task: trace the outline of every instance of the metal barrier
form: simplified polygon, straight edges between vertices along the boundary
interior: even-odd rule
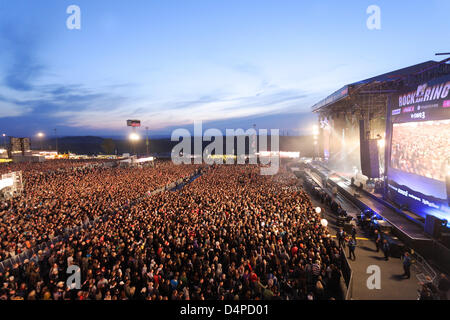
[[[429,277],[430,278],[432,283],[433,283],[437,286],[439,281],[439,277],[437,277],[437,273],[435,271],[421,255],[414,251],[411,255],[412,260],[412,264],[411,266],[414,271],[415,271],[417,279],[421,282],[426,283],[428,282],[427,277]]]
[[[352,299],[353,289],[353,272],[345,254],[344,250],[341,245],[340,249],[341,265],[341,272],[343,276],[347,289],[345,293],[345,300],[350,300]]]

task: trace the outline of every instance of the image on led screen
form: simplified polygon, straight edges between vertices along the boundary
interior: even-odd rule
[[[410,173],[445,182],[446,162],[450,157],[450,120],[436,120],[432,121],[397,123],[393,124],[391,163],[391,167]]]

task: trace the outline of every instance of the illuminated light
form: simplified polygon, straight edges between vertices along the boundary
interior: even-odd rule
[[[134,160],[135,163],[141,163],[154,161],[154,157],[145,157],[147,158],[142,158]]]
[[[44,133],[40,132],[36,134],[38,135],[37,136],[41,138],[44,137]]]
[[[0,149],[0,153],[2,153],[6,152],[6,149]]]
[[[319,135],[319,127],[318,125],[314,125],[313,128],[312,133],[313,131],[313,135]]]
[[[379,148],[384,148],[385,146],[385,139],[379,139],[377,142]]]
[[[140,140],[140,136],[139,135],[135,133],[131,133],[129,136],[129,139],[132,141],[138,141]]]
[[[13,178],[8,178],[4,179],[1,179],[0,182],[0,190],[4,189],[5,188],[10,187],[14,185],[14,181]]]
[[[329,222],[325,219],[323,219],[321,220],[321,224],[323,227],[327,227],[328,223]]]
[[[256,155],[260,157],[271,157],[290,158],[299,158],[300,156],[300,152],[292,152],[278,151],[280,152],[274,151],[261,151],[256,153]]]
[[[320,207],[316,207],[315,210],[316,213],[319,214],[321,213],[321,208]]]

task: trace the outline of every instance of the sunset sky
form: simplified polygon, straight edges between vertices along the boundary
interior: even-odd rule
[[[12,136],[31,136],[40,131],[51,134],[56,127],[59,135],[122,135],[127,132],[126,119],[139,119],[155,134],[169,134],[176,127],[189,127],[193,120],[203,120],[209,127],[228,128],[247,128],[255,124],[260,128],[277,128],[300,134],[307,132],[315,120],[309,108],[316,102],[348,83],[428,60],[440,60],[433,53],[450,51],[448,36],[450,32],[450,1],[443,0],[421,1],[300,1],[168,0],[96,1],[0,0],[0,131]],[[81,30],[70,30],[66,28],[67,7],[73,3],[81,8]],[[381,30],[368,30],[366,8],[373,3],[381,8]]]

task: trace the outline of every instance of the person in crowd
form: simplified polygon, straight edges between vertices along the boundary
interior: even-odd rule
[[[352,238],[356,239],[357,231],[356,226],[353,224],[352,223],[351,236]]]
[[[356,242],[356,238],[352,237],[351,236],[348,242],[349,256],[348,258],[352,260],[356,260],[355,250],[356,248],[357,243]]]
[[[345,248],[345,233],[342,228],[340,228],[337,234],[337,237],[339,246]]]
[[[403,255],[402,259],[402,263],[404,272],[402,275],[402,277],[406,277],[407,280],[408,278],[409,280],[410,276],[411,258],[409,252],[405,252]]]
[[[440,298],[440,300],[448,300],[448,293],[450,289],[450,281],[447,276],[443,273],[441,273],[440,276],[438,287],[439,294]]]
[[[420,288],[418,291],[419,295],[419,299],[417,300],[434,300],[433,297],[431,290],[423,283],[420,283]]]
[[[426,281],[423,285],[427,287],[427,288],[431,293],[433,297],[433,300],[435,300],[439,298],[439,294],[438,289],[434,284],[432,279],[430,276],[426,276]]]
[[[380,234],[379,230],[375,230],[374,232],[375,234],[375,240],[376,248],[376,252],[379,252],[382,247],[383,241],[381,233]]]
[[[389,260],[390,252],[390,245],[386,239],[384,239],[382,245],[382,250],[384,254],[384,258],[386,262],[387,261]]]

